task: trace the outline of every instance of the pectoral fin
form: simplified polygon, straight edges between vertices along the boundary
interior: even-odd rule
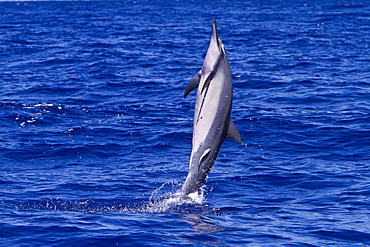
[[[241,144],[242,140],[241,139],[240,134],[237,128],[231,118],[230,119],[228,130],[226,137],[227,138],[233,139],[234,140],[238,143]]]
[[[199,83],[201,75],[202,72],[200,70],[189,82],[187,85],[187,86],[184,93],[184,98],[186,98],[189,93],[193,90],[197,88],[198,88]]]

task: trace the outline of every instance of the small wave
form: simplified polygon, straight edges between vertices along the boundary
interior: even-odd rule
[[[198,192],[195,192],[185,197],[181,192],[181,183],[173,182],[172,181],[163,183],[160,187],[153,191],[148,201],[138,201],[122,202],[115,200],[100,199],[94,200],[90,199],[86,200],[64,200],[57,198],[44,201],[28,201],[15,205],[15,208],[22,210],[48,210],[65,211],[86,213],[99,212],[139,213],[201,213],[199,214],[209,211],[208,206],[205,202],[205,190],[203,186]]]

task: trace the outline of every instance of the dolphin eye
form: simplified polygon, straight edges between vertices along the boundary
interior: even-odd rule
[[[208,157],[210,153],[210,149],[207,149],[207,151],[206,149],[200,158],[199,163],[203,163]]]

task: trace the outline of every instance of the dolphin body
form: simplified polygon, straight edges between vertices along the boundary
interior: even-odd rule
[[[239,132],[231,119],[230,115],[232,104],[232,81],[229,63],[226,54],[224,46],[218,36],[216,21],[212,19],[212,33],[209,47],[202,68],[190,81],[185,89],[184,98],[193,90],[197,88],[196,104],[195,107],[193,129],[192,150],[190,159],[189,172],[182,188],[182,192],[185,196],[198,190],[207,176],[216,160],[221,145],[226,138],[231,138],[241,144],[241,138]]]

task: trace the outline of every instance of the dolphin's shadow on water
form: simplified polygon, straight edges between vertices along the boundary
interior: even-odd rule
[[[194,198],[185,201],[181,196],[181,188],[182,184],[174,182],[166,182],[152,192],[149,200],[139,200],[125,201],[104,199],[74,200],[53,199],[43,200],[28,200],[15,205],[7,204],[11,207],[21,211],[52,211],[67,212],[90,213],[121,213],[125,218],[124,214],[178,214],[179,220],[187,223],[191,232],[190,235],[200,235],[218,232],[224,230],[229,227],[220,226],[211,220],[212,216],[222,214],[222,209],[216,208],[206,202],[205,195],[208,193],[203,185],[198,194],[194,195]]]

